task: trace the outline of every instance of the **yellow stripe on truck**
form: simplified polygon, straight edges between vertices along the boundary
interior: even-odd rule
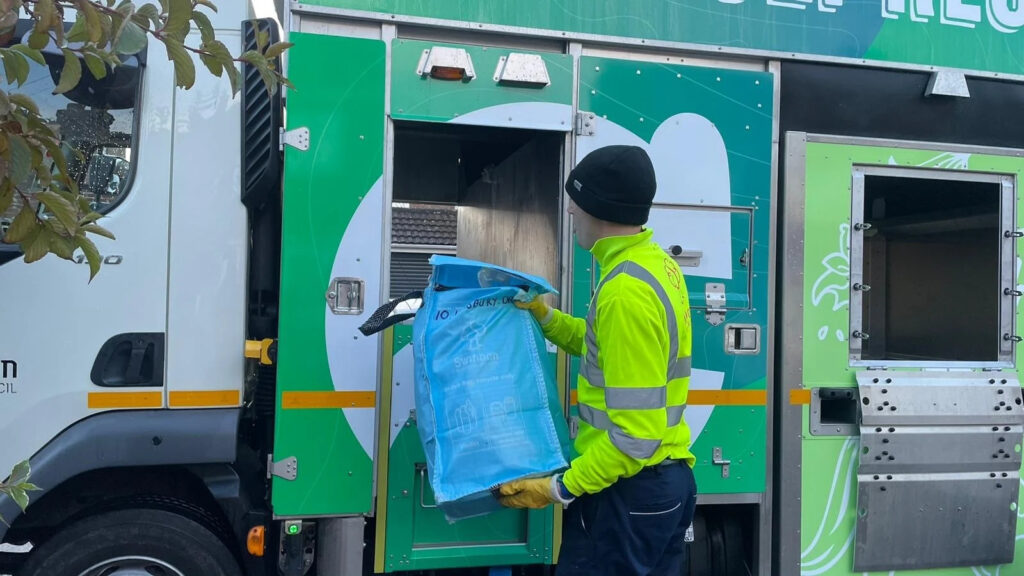
[[[282,397],[282,409],[288,410],[293,409],[334,409],[357,408],[376,408],[376,393],[372,391],[333,391],[329,392],[317,391],[304,391],[302,392],[283,392]]]
[[[215,390],[213,391],[171,391],[169,395],[169,406],[181,408],[190,407],[196,408],[203,407],[234,407],[241,404],[240,390]]]
[[[765,390],[695,390],[691,389],[688,393],[687,405],[704,405],[761,406],[766,405],[767,396]],[[577,393],[574,389],[570,394],[570,405],[578,405]]]
[[[158,408],[163,408],[163,390],[158,391],[146,392],[92,392],[88,394],[88,409]]]

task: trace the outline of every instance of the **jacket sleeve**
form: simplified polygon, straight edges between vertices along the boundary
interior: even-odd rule
[[[650,287],[633,278],[622,277],[604,288],[598,302],[597,339],[599,347],[599,363],[605,376],[605,395],[609,424],[601,436],[580,456],[574,460],[562,479],[566,486],[575,495],[599,492],[622,477],[634,475],[651,462],[667,431],[666,393],[668,341],[664,309]]]
[[[542,325],[542,331],[547,339],[570,355],[581,356],[586,329],[586,321],[564,313],[556,309],[552,309],[552,317],[547,323]]]

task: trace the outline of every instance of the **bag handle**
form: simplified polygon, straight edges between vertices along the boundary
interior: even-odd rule
[[[392,300],[386,304],[377,309],[365,323],[358,328],[361,333],[365,336],[370,336],[386,329],[394,325],[415,317],[416,312],[397,314],[392,316],[392,313],[400,304],[411,300],[422,299],[423,295],[423,290],[413,291],[399,298]]]

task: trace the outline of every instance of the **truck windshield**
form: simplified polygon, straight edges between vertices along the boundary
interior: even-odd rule
[[[132,165],[137,153],[136,109],[142,69],[136,57],[121,56],[125,65],[107,74],[102,80],[95,79],[84,64],[82,79],[76,88],[64,94],[52,94],[63,68],[64,56],[52,44],[43,51],[47,66],[28,59],[29,72],[27,81],[21,85],[6,83],[6,76],[0,75],[0,83],[8,93],[28,95],[38,105],[42,119],[59,135],[70,174],[76,181],[82,194],[90,199],[92,209],[102,213],[110,210],[126,195],[132,174]],[[0,214],[0,233],[4,232],[21,208],[22,199],[16,194],[13,204]],[[30,196],[41,191],[41,186],[35,174],[31,174],[18,188]],[[27,41],[28,24],[23,21],[5,47]],[[47,158],[53,172],[52,160]]]

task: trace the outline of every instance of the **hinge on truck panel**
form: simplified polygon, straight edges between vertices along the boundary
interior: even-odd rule
[[[713,452],[712,463],[717,466],[721,466],[721,477],[724,479],[728,479],[730,475],[730,470],[731,460],[724,459],[723,455],[723,451],[721,447],[713,447]]]
[[[307,151],[310,146],[310,130],[305,127],[302,127],[287,131],[280,127],[280,148],[283,152],[285,145],[287,145],[302,151]]]
[[[286,480],[293,481],[297,478],[297,457],[289,457],[274,463],[272,454],[268,454],[267,471],[267,479],[277,476]]]
[[[575,134],[578,136],[593,136],[595,132],[596,117],[595,113],[580,111],[576,113],[575,124]]]

